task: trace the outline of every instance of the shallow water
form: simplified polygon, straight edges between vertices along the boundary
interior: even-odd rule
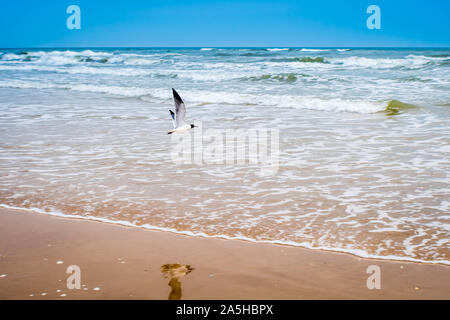
[[[303,48],[283,50],[255,49],[160,49],[0,50],[0,204],[58,214],[75,215],[197,235],[247,239],[342,251],[364,256],[445,263],[450,264],[450,202],[449,198],[450,146],[450,50],[415,49],[331,49],[324,51]],[[172,127],[167,109],[172,107],[171,87],[177,88],[187,105],[189,119],[202,122],[203,129],[248,129],[254,127],[279,129],[279,167],[276,175],[261,177],[258,164],[231,165],[219,164],[177,164],[171,158],[173,142],[166,132]]]

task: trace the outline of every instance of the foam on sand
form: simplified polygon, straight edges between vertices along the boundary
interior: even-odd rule
[[[5,208],[39,213],[67,218],[76,219],[89,220],[132,227],[137,227],[152,230],[162,231],[191,236],[195,237],[214,238],[233,240],[242,240],[250,242],[276,244],[300,247],[317,250],[321,250],[347,253],[365,258],[393,260],[425,263],[450,265],[450,261],[444,260],[422,260],[409,257],[392,255],[380,255],[368,254],[365,250],[346,248],[338,248],[323,246],[315,246],[305,242],[300,243],[292,241],[274,240],[260,240],[243,236],[233,236],[217,234],[218,235],[210,235],[202,232],[180,231],[173,228],[169,228],[154,226],[148,224],[140,225],[127,221],[112,220],[107,218],[102,218],[90,216],[86,216],[67,214],[55,211],[48,211],[35,208],[22,208],[1,204],[0,206]],[[95,287],[93,291],[99,291],[100,287]]]

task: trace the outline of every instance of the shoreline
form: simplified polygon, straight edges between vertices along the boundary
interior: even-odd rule
[[[74,215],[70,215],[59,212],[50,212],[37,208],[23,208],[15,207],[4,204],[0,204],[0,210],[2,209],[22,211],[40,214],[67,219],[73,219],[77,220],[104,223],[112,225],[141,229],[159,232],[164,232],[191,237],[210,239],[218,239],[236,241],[242,241],[250,243],[275,245],[299,248],[310,250],[319,250],[319,251],[335,253],[346,254],[356,257],[371,260],[383,260],[395,262],[406,262],[424,264],[450,266],[450,261],[432,260],[424,260],[406,257],[392,256],[378,256],[367,254],[358,254],[349,250],[338,248],[313,247],[291,242],[276,241],[268,240],[260,240],[244,237],[231,237],[223,235],[207,235],[203,233],[196,233],[189,231],[180,231],[168,228],[159,227],[146,224],[142,225],[137,225],[127,221],[121,220],[116,221],[105,218],[88,216]]]
[[[91,223],[100,221],[51,216],[22,210],[0,208],[0,299],[165,299],[169,297],[185,299],[450,299],[450,269],[447,265],[361,258],[350,254],[282,245],[211,238],[205,238],[107,223]],[[365,284],[369,275],[366,271],[369,265],[378,265],[381,270],[381,289],[369,290]],[[81,270],[81,289],[67,289],[66,280],[70,275],[65,272],[69,265],[78,265]]]

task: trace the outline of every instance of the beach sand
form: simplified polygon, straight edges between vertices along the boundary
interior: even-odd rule
[[[208,238],[200,238],[90,221],[63,218],[24,211],[1,208],[0,216],[0,299],[169,299],[319,299],[450,299],[450,266],[366,259],[346,254],[277,245]],[[381,267],[381,289],[369,290],[365,284],[369,275],[365,271],[370,264]],[[66,283],[68,276],[66,269],[71,265],[78,265],[81,271],[81,289],[68,289]]]

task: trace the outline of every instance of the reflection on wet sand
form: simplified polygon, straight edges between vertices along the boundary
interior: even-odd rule
[[[177,263],[178,264],[166,264],[161,266],[161,270],[165,278],[171,278],[168,284],[171,288],[171,292],[169,293],[168,300],[180,300],[182,295],[181,284],[179,280],[180,277],[188,274],[194,270],[190,265],[186,265]]]

